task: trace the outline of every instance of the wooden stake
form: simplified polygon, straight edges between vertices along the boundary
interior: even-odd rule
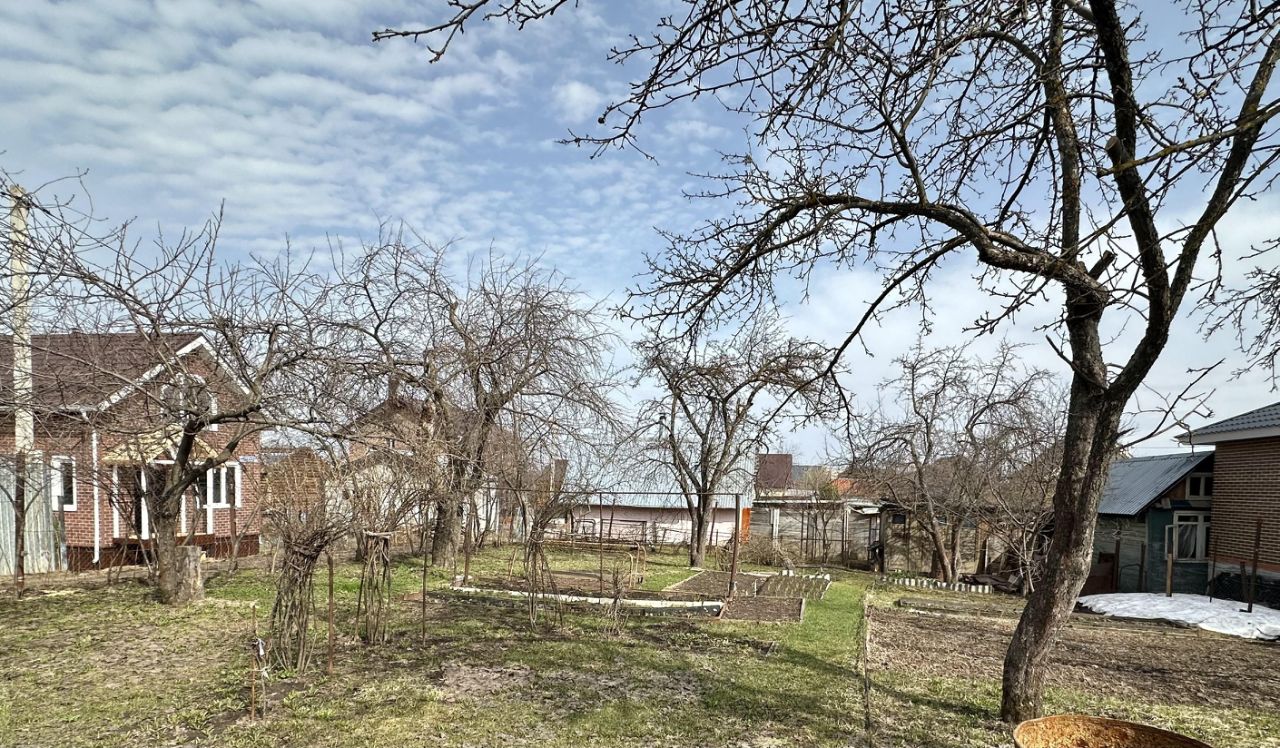
[[[1254,544],[1252,558],[1252,568],[1249,588],[1247,594],[1247,612],[1252,614],[1256,591],[1257,575],[1262,527],[1262,519],[1256,519]]]
[[[1138,592],[1146,592],[1146,571],[1147,545],[1145,541],[1141,543],[1140,552],[1138,582]]]
[[[1120,563],[1121,549],[1121,540],[1118,536],[1115,541],[1114,552],[1114,560],[1112,576],[1112,581],[1113,591],[1119,592],[1121,574],[1120,573],[1121,561]]]
[[[335,618],[334,589],[334,563],[331,551],[326,551],[328,574],[328,606],[327,610],[328,614],[327,661],[326,669],[327,675],[333,675],[333,668],[335,641]]]
[[[251,606],[253,621],[253,639],[251,643],[250,658],[250,683],[251,687],[250,704],[250,720],[256,719],[257,682],[256,651],[256,642],[258,638],[257,611],[257,604],[255,601]]]
[[[728,598],[732,599],[736,591],[739,562],[739,549],[740,543],[742,510],[741,505],[741,494],[734,494],[734,530]]]
[[[1172,596],[1174,561],[1174,553],[1166,553],[1166,569],[1165,592],[1167,598]]]

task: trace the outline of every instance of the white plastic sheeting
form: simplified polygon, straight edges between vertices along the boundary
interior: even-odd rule
[[[1141,619],[1163,620],[1183,623],[1216,632],[1240,637],[1269,640],[1280,639],[1280,611],[1255,604],[1252,613],[1245,613],[1246,605],[1237,601],[1209,598],[1205,596],[1188,594],[1175,594],[1171,597],[1153,593],[1118,593],[1080,597],[1080,604],[1093,611],[1107,615]]]

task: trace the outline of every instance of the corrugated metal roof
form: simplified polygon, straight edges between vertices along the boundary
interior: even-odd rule
[[[1141,512],[1167,489],[1213,456],[1213,452],[1197,452],[1150,456],[1120,460],[1112,464],[1108,481],[1099,508],[1099,514],[1133,516]]]
[[[1280,401],[1239,415],[1216,422],[1192,431],[1187,438],[1193,441],[1198,437],[1229,432],[1262,429],[1280,428]]]

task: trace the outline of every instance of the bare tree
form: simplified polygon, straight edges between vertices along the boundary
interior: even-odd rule
[[[919,343],[910,353],[895,360],[903,373],[881,385],[882,402],[877,410],[861,418],[851,437],[856,464],[875,467],[862,476],[876,484],[900,506],[905,507],[931,544],[935,572],[946,582],[956,581],[961,529],[976,522],[988,504],[996,467],[1004,468],[1017,456],[1006,454],[998,440],[1027,419],[1026,412],[1048,377],[1047,372],[1025,369],[1007,344],[987,362],[973,359],[963,347],[924,349]]]
[[[1040,713],[1047,656],[1088,573],[1095,517],[1127,404],[1158,359],[1187,297],[1195,292],[1198,259],[1222,260],[1214,231],[1235,204],[1272,186],[1279,157],[1273,76],[1280,53],[1274,6],[1244,0],[1143,6],[1167,31],[1149,35],[1137,7],[1112,0],[946,4],[807,2],[692,0],[683,16],[671,16],[612,55],[617,60],[648,59],[651,70],[601,116],[604,133],[575,140],[600,147],[632,143],[646,113],[696,98],[715,98],[753,118],[764,153],[742,158],[722,182],[739,211],[673,240],[671,250],[655,260],[641,315],[692,326],[713,322],[720,313],[769,303],[780,272],[804,275],[823,265],[867,263],[883,272],[886,288],[848,334],[851,345],[867,323],[894,304],[926,304],[933,271],[966,250],[974,252],[980,287],[995,304],[974,326],[990,330],[1047,296],[1061,307],[1051,344],[1069,365],[1073,381],[1054,505],[1055,528],[1045,578],[1025,607],[1005,660],[1001,716],[1014,722]],[[374,34],[423,38],[439,54],[477,12],[522,24],[545,16],[560,5],[517,0],[462,4],[435,26]],[[1136,335],[1113,339],[1104,334],[1103,321],[1135,320]]]
[[[699,340],[690,345],[653,341],[641,342],[639,349],[641,373],[657,380],[662,395],[642,406],[640,413],[641,433],[655,434],[659,447],[653,456],[674,478],[682,491],[692,528],[689,553],[691,566],[703,566],[718,494],[725,492],[734,476],[742,478],[750,471],[752,458],[771,431],[777,405],[794,392],[803,388],[806,405],[819,406],[821,393],[818,383],[813,383],[828,353],[823,347],[784,337],[776,320],[754,322],[726,340]]]

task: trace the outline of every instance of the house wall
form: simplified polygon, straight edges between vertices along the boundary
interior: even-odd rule
[[[1118,592],[1163,592],[1166,588],[1167,560],[1167,529],[1172,523],[1175,510],[1152,507],[1137,517],[1100,516],[1095,530],[1093,564],[1099,564],[1102,554],[1115,554],[1116,540],[1120,541],[1120,562]],[[1203,561],[1175,561],[1173,567],[1173,592],[1192,594],[1204,594],[1207,588],[1209,564]],[[1181,481],[1161,497],[1177,500],[1185,496],[1185,482]],[[1109,589],[1109,585],[1097,588],[1091,578],[1086,594]],[[1216,525],[1216,512],[1210,515]]]
[[[1240,560],[1251,564],[1257,520],[1263,521],[1259,558],[1259,576],[1280,577],[1280,436],[1271,438],[1225,442],[1216,445],[1212,539],[1219,566],[1234,565],[1237,571]]]
[[[770,503],[758,499],[751,513],[750,534],[751,539],[768,541],[800,560],[828,560],[846,557],[850,560],[868,561],[871,539],[878,537],[879,519],[877,515],[865,515],[854,512],[845,513],[843,508],[818,511],[811,505]],[[823,530],[825,525],[825,543]]]
[[[60,511],[55,507],[55,521],[65,522],[70,569],[79,570],[135,561],[134,557],[116,547],[119,542],[115,532],[118,523],[121,536],[127,535],[124,516],[117,524],[112,468],[102,459],[108,452],[122,443],[122,434],[135,434],[164,427],[149,410],[142,395],[134,395],[118,403],[98,425],[98,470],[95,476],[93,427],[73,415],[52,415],[39,418],[36,425],[36,448],[45,462],[58,457],[71,457],[75,464],[76,507],[72,510]],[[259,507],[260,473],[258,434],[254,433],[242,440],[233,454],[241,469],[240,506],[234,508],[213,508],[212,537],[203,542],[210,555],[230,555],[230,544],[216,540],[231,538],[234,513],[236,533],[245,536],[239,553],[246,555],[256,552],[261,522]],[[207,376],[223,408],[234,406],[239,395],[210,375],[212,364],[202,352],[184,358],[189,371]],[[13,455],[16,449],[12,414],[0,415],[0,454]],[[217,431],[207,430],[198,437],[213,449],[225,447],[235,432],[235,424],[222,424]],[[186,510],[188,522],[196,522],[194,495],[189,492]],[[96,491],[98,556],[94,559],[95,531],[95,486]]]
[[[606,505],[585,507],[574,511],[575,531],[582,531],[584,522],[591,523],[592,534],[598,533],[602,523],[605,538],[639,540],[643,537],[648,542],[663,545],[688,544],[692,535],[692,524],[684,507],[635,507]],[[734,533],[734,510],[730,508],[716,508],[713,513],[710,540],[714,546],[729,542]]]
[[[1148,541],[1148,531],[1144,518],[1105,516],[1099,518],[1095,529],[1093,562],[1097,564],[1102,554],[1114,554],[1116,549],[1116,541],[1120,540],[1119,577],[1118,592],[1140,592],[1140,577],[1143,543]],[[1163,588],[1163,576],[1152,588],[1150,562],[1151,555],[1148,551],[1147,590]],[[1160,571],[1163,575],[1163,566]]]

